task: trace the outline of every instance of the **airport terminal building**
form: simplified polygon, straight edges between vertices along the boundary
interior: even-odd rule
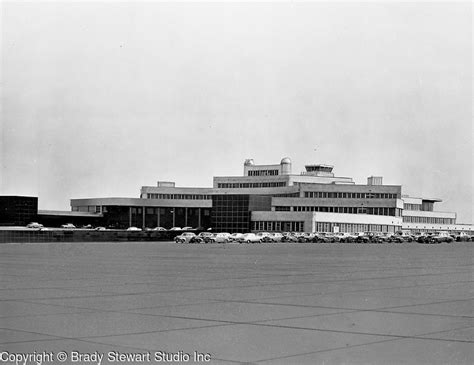
[[[221,176],[213,178],[213,187],[205,188],[176,187],[173,182],[158,181],[157,186],[142,186],[139,198],[111,198],[71,199],[71,211],[102,214],[105,225],[120,228],[134,226],[144,228],[165,227],[191,227],[205,229],[211,228],[219,232],[298,231],[315,232],[357,232],[361,231],[392,232],[403,230],[415,232],[444,231],[473,231],[473,225],[456,225],[456,213],[434,211],[434,204],[442,200],[409,197],[402,194],[402,187],[398,185],[383,185],[382,177],[370,176],[365,185],[355,184],[352,178],[335,176],[333,166],[318,164],[305,166],[305,171],[299,174],[292,174],[292,164],[290,158],[283,158],[279,164],[269,165],[256,165],[252,159],[244,161],[243,176]]]

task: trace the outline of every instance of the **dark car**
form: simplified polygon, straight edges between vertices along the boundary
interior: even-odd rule
[[[288,242],[293,243],[298,242],[298,238],[295,235],[290,232],[284,232],[281,241],[284,242]]]
[[[393,240],[396,242],[402,243],[403,242],[411,242],[414,240],[414,236],[412,234],[405,232],[401,231],[397,231],[393,237],[392,235],[392,240]],[[394,239],[395,237],[395,240]]]
[[[417,242],[420,243],[432,243],[431,236],[432,238],[432,233],[425,233],[418,236],[417,237]]]
[[[306,232],[302,234],[300,234],[297,238],[298,242],[311,242],[314,236],[314,233],[310,233]]]
[[[190,243],[209,243],[213,236],[213,234],[209,232],[202,232],[197,235],[191,238]]]
[[[464,232],[462,232],[454,236],[455,241],[460,242],[465,242],[470,241],[471,238],[470,235],[469,235]]]
[[[312,242],[315,243],[329,243],[330,241],[330,239],[325,235],[320,233],[316,233],[312,238]]]
[[[368,243],[370,242],[370,238],[369,235],[364,232],[357,232],[355,236],[355,242],[358,243]]]
[[[381,233],[373,233],[370,237],[370,241],[371,243],[375,243],[379,244],[384,243],[384,241],[382,237]]]
[[[196,236],[194,233],[190,232],[185,232],[175,237],[175,242],[178,243],[190,243],[191,239],[192,239]]]
[[[404,243],[405,242],[404,238],[401,235],[395,234],[390,237],[390,242],[400,243]]]

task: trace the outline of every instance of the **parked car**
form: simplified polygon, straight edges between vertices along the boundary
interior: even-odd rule
[[[315,234],[313,233],[307,232],[305,232],[297,236],[298,243],[299,242],[303,242],[301,243],[307,242],[311,242]]]
[[[214,236],[214,234],[210,232],[201,232],[199,235],[202,237],[204,242],[206,243],[210,243],[212,239]]]
[[[259,237],[261,242],[271,242],[271,237],[270,239],[271,233],[267,232],[258,232],[256,233],[255,233],[257,237]]]
[[[32,222],[30,223],[25,227],[30,228],[32,228],[37,229],[45,227],[41,224],[36,222]]]
[[[311,242],[316,243],[329,243],[330,241],[328,237],[323,233],[317,233],[315,234],[314,234],[311,240]]]
[[[155,231],[167,231],[165,228],[161,227],[156,227],[151,230]]]
[[[288,242],[293,243],[298,242],[298,238],[293,234],[290,232],[286,232],[281,235],[283,236],[281,241],[284,242]]]
[[[200,233],[191,239],[190,243],[209,243],[213,236],[213,234],[209,232],[202,232]]]
[[[243,234],[243,235],[239,240],[239,242],[244,243],[261,243],[261,237],[260,237],[253,233],[245,233],[247,234]]]
[[[142,231],[142,229],[137,227],[132,227],[134,226],[127,228],[127,231]]]
[[[374,232],[376,233],[372,233],[372,235],[370,237],[370,242],[373,243],[378,243],[376,244],[384,243],[383,237],[381,233],[379,232]]]
[[[86,224],[88,225],[83,225],[82,228],[85,229],[92,229],[93,228],[91,224]]]
[[[213,234],[212,237],[209,238],[209,242],[212,243],[226,243],[230,242],[230,233],[215,233],[217,234]]]
[[[403,236],[396,234],[394,234],[390,236],[390,242],[400,243],[404,243],[405,241],[404,237],[401,237]]]
[[[95,230],[98,231],[104,231],[107,229],[105,227],[99,226],[100,227],[96,227]]]
[[[243,235],[242,233],[232,233],[229,237],[230,242],[238,242],[239,240]]]
[[[169,230],[172,231],[180,231],[183,229],[180,227],[173,227]]]
[[[329,232],[327,233],[326,233],[323,235],[327,238],[328,242],[335,243],[340,241],[340,237],[337,234]]]
[[[423,233],[417,237],[417,242],[422,243],[434,243],[433,239],[432,241],[433,233]]]
[[[414,236],[412,234],[405,232],[401,231],[397,231],[392,238],[394,237],[398,239],[397,240],[398,242],[400,238],[401,240],[401,242],[411,242],[414,240]]]
[[[184,226],[186,227],[182,227],[181,230],[185,231],[192,230],[196,230],[194,228],[189,226]]]
[[[454,239],[446,232],[438,232],[431,236],[431,242],[434,243],[444,243],[442,242],[450,243],[454,241]]]
[[[416,241],[419,243],[427,243],[429,240],[429,236],[425,234],[421,233],[416,236]]]
[[[392,237],[393,239],[394,234],[389,232],[383,232],[379,234],[378,237],[382,242],[383,243],[388,243],[392,242]]]
[[[185,232],[175,237],[175,242],[178,243],[190,243],[191,240],[196,237],[195,233],[191,232]]]
[[[353,242],[354,238],[350,233],[346,232],[337,232],[339,233],[335,233],[335,236],[339,238],[339,240],[338,242],[342,243],[346,243]]]
[[[270,242],[272,243],[277,242],[281,242],[283,237],[283,236],[281,233],[277,232],[275,233],[271,233],[270,235],[263,238],[263,242]]]
[[[61,225],[61,228],[66,229],[74,229],[76,228],[75,225],[72,224],[72,223],[69,223]]]
[[[455,241],[460,242],[465,241],[469,241],[471,238],[471,236],[464,232],[460,232],[459,234],[455,235]]]

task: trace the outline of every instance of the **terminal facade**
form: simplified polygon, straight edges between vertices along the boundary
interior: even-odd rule
[[[434,210],[434,204],[442,200],[437,199],[419,198],[404,196],[400,185],[383,185],[382,177],[370,176],[365,185],[356,184],[352,178],[335,176],[333,166],[318,164],[305,166],[305,172],[293,175],[291,159],[285,157],[279,164],[256,165],[252,159],[245,159],[242,176],[221,176],[213,178],[213,186],[208,188],[176,187],[173,182],[159,181],[157,186],[142,186],[139,198],[111,198],[71,199],[72,211],[101,215],[105,225],[120,228],[132,226],[146,228],[163,227],[168,229],[172,227],[190,227],[223,232],[293,231],[308,232],[358,232],[362,231],[383,232],[409,231],[414,232],[453,231],[473,233],[473,226],[456,224],[456,214],[452,212],[439,212]]]

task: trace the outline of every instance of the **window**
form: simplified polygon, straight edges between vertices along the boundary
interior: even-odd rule
[[[280,170],[275,169],[273,170],[252,170],[248,171],[248,176],[274,176],[278,175],[279,171]]]

